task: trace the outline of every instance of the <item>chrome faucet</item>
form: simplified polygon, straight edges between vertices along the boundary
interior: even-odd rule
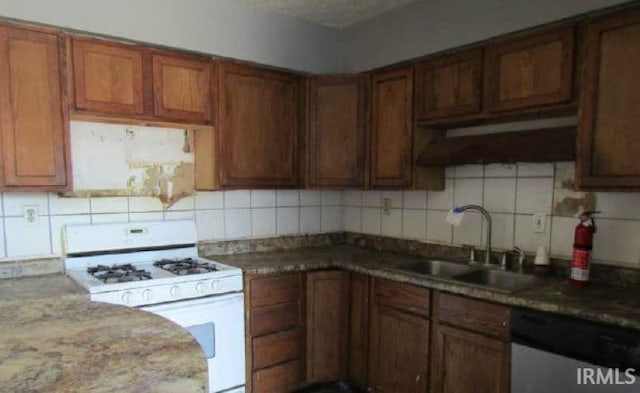
[[[526,256],[525,252],[520,248],[518,247],[513,247],[513,251],[517,252],[518,254],[518,271],[519,273],[523,273],[524,269],[524,263]]]
[[[456,207],[452,210],[456,213],[461,213],[468,210],[474,210],[480,212],[485,218],[487,222],[487,231],[485,253],[484,258],[484,262],[485,266],[489,266],[491,259],[491,219],[490,215],[486,209],[481,206],[477,205],[465,205],[460,207]]]

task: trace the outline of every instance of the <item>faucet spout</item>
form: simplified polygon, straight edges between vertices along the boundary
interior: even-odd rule
[[[485,251],[484,260],[484,265],[489,266],[491,259],[491,218],[489,212],[481,206],[477,205],[465,205],[460,207],[456,207],[453,211],[462,212],[470,210],[474,210],[479,212],[483,215],[486,220],[487,224],[487,231]]]

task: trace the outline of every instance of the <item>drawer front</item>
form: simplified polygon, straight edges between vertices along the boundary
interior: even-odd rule
[[[430,290],[409,284],[380,279],[375,279],[374,284],[374,295],[378,304],[382,304],[423,316],[429,317],[430,303]]]
[[[288,392],[297,387],[303,383],[303,370],[301,361],[292,361],[265,369],[253,372],[252,379],[253,393],[281,393]]]
[[[299,311],[299,305],[298,301],[253,309],[251,310],[250,327],[251,336],[258,336],[290,329],[298,326],[300,322]]]
[[[480,333],[505,338],[509,336],[510,307],[496,304],[444,293],[438,293],[436,297],[437,317],[439,321]]]
[[[251,307],[259,307],[289,302],[299,299],[300,295],[300,275],[297,273],[284,274],[253,279],[250,286],[250,295]]]
[[[302,353],[302,336],[300,330],[297,329],[273,334],[252,339],[253,349],[253,370],[265,368],[287,361],[298,359]]]

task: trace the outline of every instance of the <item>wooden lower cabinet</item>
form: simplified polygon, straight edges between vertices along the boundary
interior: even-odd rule
[[[505,393],[509,392],[510,358],[510,348],[509,343],[499,339],[436,323],[434,328],[432,360],[433,364],[432,372],[433,392],[462,393]]]
[[[305,379],[305,314],[304,275],[300,272],[266,275],[245,275],[246,363],[247,376],[246,389],[247,393],[282,393],[287,392],[301,385]]]
[[[373,302],[371,306],[370,330],[369,367],[369,385],[373,392],[380,393],[423,393],[427,391],[429,370],[429,336],[430,322],[428,316],[429,300],[429,290],[410,285],[375,279],[373,286]],[[419,310],[428,310],[426,315]]]
[[[307,273],[306,278],[307,337],[306,346],[307,359],[306,368],[307,382],[311,383],[344,380],[347,374],[348,348],[349,302],[349,273],[344,271],[319,271]]]
[[[349,323],[349,341],[348,382],[359,388],[365,388],[368,384],[369,330],[369,288],[370,280],[368,276],[362,274],[352,273],[350,279],[350,300]]]
[[[432,364],[432,392],[463,393],[508,393],[510,377],[510,352],[509,333],[510,307],[440,292],[437,292],[434,297],[433,349],[431,354]]]

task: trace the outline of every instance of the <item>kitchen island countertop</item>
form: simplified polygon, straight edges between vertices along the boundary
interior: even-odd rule
[[[640,330],[640,295],[635,287],[619,287],[595,284],[585,288],[574,288],[569,285],[568,280],[555,277],[545,278],[536,286],[512,293],[506,293],[468,285],[452,279],[445,279],[407,272],[393,267],[401,263],[429,259],[423,257],[383,251],[378,251],[347,245],[294,249],[279,251],[249,253],[237,255],[210,255],[209,258],[241,268],[246,274],[263,274],[336,268],[412,284],[488,301],[566,315],[599,322]]]
[[[206,392],[207,364],[203,352],[187,331],[167,319],[137,309],[89,301],[84,291],[63,274],[0,280],[0,391],[21,392]]]

